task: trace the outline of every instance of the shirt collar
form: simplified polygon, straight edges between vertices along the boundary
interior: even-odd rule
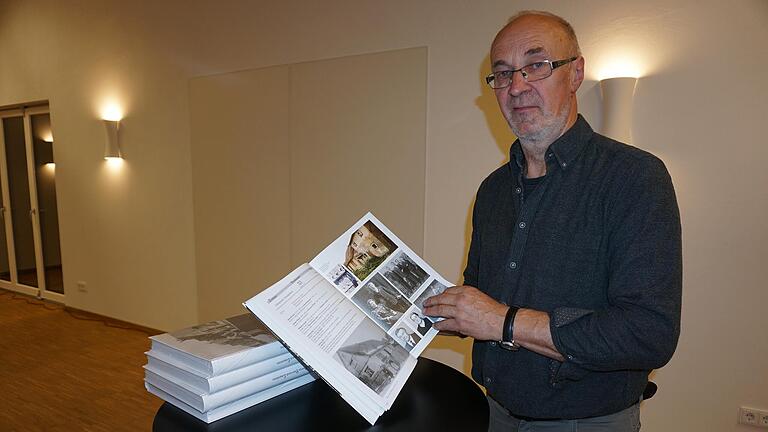
[[[546,155],[548,172],[554,164],[561,169],[566,170],[580,153],[586,143],[591,137],[593,131],[581,114],[578,114],[576,121],[573,126],[551,144],[547,150]],[[525,165],[525,158],[518,138],[512,145],[510,149],[510,166],[513,160],[517,167],[522,170]]]

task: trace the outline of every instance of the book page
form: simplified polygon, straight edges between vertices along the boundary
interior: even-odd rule
[[[292,350],[317,372],[372,424],[384,410],[389,408],[415,366],[416,360],[398,343],[368,317],[353,303],[309,265],[304,264],[280,281],[246,302],[245,306],[266,323]]]
[[[438,319],[425,316],[422,312],[424,299],[442,292],[448,287],[453,285],[443,278],[375,217],[368,213],[314,258],[309,264],[335,286],[338,291],[351,300],[374,322],[412,355],[417,358],[438,332],[432,325]]]

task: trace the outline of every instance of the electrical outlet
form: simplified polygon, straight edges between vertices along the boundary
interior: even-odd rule
[[[754,409],[745,407],[741,407],[739,411],[739,423],[743,424],[752,425],[757,425],[757,415]]]
[[[762,411],[757,413],[757,422],[758,426],[765,428],[768,428],[768,412]]]
[[[88,292],[87,283],[84,281],[77,281],[77,287],[79,292],[83,292],[84,293]]]
[[[764,428],[768,428],[768,411],[753,408],[745,407],[740,407],[739,414],[739,423]]]

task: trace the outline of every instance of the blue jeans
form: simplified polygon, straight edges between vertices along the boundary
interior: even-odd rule
[[[492,398],[488,397],[490,415],[488,432],[636,432],[640,431],[639,403],[619,412],[603,416],[572,420],[527,421],[518,419],[512,415],[502,406]]]

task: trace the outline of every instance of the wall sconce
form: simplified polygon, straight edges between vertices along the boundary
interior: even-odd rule
[[[115,120],[104,120],[106,128],[106,140],[104,154],[104,158],[108,160],[113,159],[122,159],[119,144],[119,128],[120,122]]]
[[[600,84],[602,97],[602,133],[609,137],[622,142],[632,144],[632,136],[631,132],[632,126],[633,102],[637,78],[631,77],[618,77],[600,80]]]

